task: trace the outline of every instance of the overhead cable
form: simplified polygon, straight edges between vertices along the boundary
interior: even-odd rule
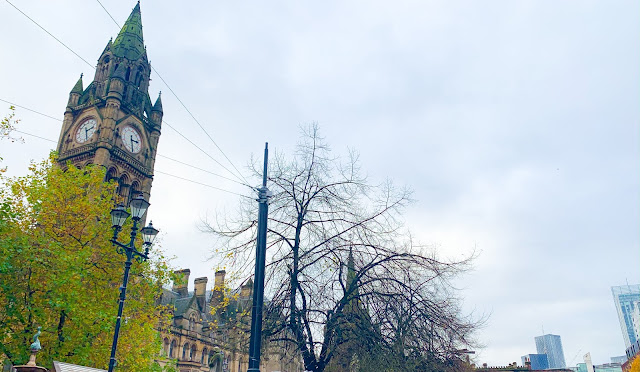
[[[215,146],[240,176],[247,186],[251,187],[246,179],[226,154],[220,147],[207,131],[196,118],[183,102],[178,96],[172,88],[155,68],[151,64],[151,68],[161,80],[173,95],[192,118],[198,125]],[[107,14],[119,28],[121,27],[119,24],[110,13],[99,0],[96,0]],[[235,174],[218,162],[218,164],[231,173],[235,175]]]

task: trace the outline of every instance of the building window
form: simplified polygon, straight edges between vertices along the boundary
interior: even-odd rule
[[[208,350],[207,352],[206,346],[203,350],[201,357],[201,359],[200,363],[206,365],[208,361],[207,360],[207,356]]]
[[[190,360],[192,361],[196,359],[197,353],[196,345],[194,343],[191,347],[191,349],[189,359]]]
[[[186,360],[188,354],[187,354],[190,349],[188,343],[185,343],[183,347],[182,360]]]
[[[195,314],[191,314],[189,318],[189,329],[194,332],[196,323],[196,318]]]
[[[171,358],[175,358],[175,352],[177,345],[175,340],[173,340],[170,345],[169,353],[169,357]]]

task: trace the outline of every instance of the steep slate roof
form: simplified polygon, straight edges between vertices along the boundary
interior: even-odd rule
[[[140,58],[145,51],[143,40],[140,6],[139,1],[131,13],[112,45],[112,50],[114,55],[120,57],[124,57],[132,61]]]
[[[175,308],[175,312],[174,315],[177,316],[181,316],[190,308],[195,296],[191,295],[190,297],[180,298],[175,300],[174,304]]]

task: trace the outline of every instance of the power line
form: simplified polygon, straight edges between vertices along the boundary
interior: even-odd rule
[[[118,23],[112,16],[100,1],[101,0],[96,0],[100,5],[103,9],[109,16],[116,25],[120,28],[120,25]]]
[[[93,69],[95,69],[95,66],[88,62],[69,47],[56,37],[37,22],[21,10],[8,0],[4,0],[8,3],[27,18],[44,31],[48,34],[67,49],[83,61]]]
[[[218,145],[215,141],[207,131],[200,123],[192,113],[186,106],[164,79],[152,65],[151,68],[158,76],[163,82],[178,101],[189,114],[215,146],[225,158],[232,166],[240,176],[245,183],[248,184],[248,182],[242,174],[235,165]]]
[[[179,135],[199,150],[224,169],[226,170],[231,174],[238,178],[238,176],[232,172],[226,167],[224,165],[214,158],[207,152],[201,148],[188,138],[181,133],[181,132],[164,120],[163,119],[163,123],[173,130]],[[249,187],[253,189],[254,188],[247,184],[249,183],[244,183],[242,180],[238,181],[233,181],[239,183],[245,186]]]
[[[176,159],[166,156],[159,154],[156,155],[159,157],[165,158],[191,168],[213,175],[244,186],[248,186],[247,185],[234,179],[215,173]],[[0,98],[0,100],[9,104],[13,106],[21,108],[35,113],[57,121],[62,121],[62,120],[29,108],[14,103]],[[30,133],[18,130],[13,130],[17,133],[20,133],[54,143],[57,143],[57,141]],[[199,183],[194,181],[192,182]]]
[[[0,97],[0,101],[7,103],[13,106],[18,107],[37,114],[62,122],[62,119],[57,118],[40,112],[34,110],[17,104],[7,101],[1,98]]]
[[[23,131],[17,130],[14,129],[15,132],[30,136],[44,140],[49,142],[56,143],[58,142],[44,137],[43,137],[29,133]]]
[[[214,158],[208,153],[194,143],[194,142],[190,140],[179,131],[164,121],[162,121],[186,140],[197,148],[228,172],[241,181],[240,184],[242,184],[253,189],[239,171],[240,177]],[[79,58],[86,63],[93,69],[96,69],[83,58],[42,26],[13,4],[8,0],[4,0],[48,34]],[[27,110],[31,111],[56,120],[61,120],[18,105],[13,104],[14,106],[23,108]],[[154,70],[156,73],[178,99],[185,109],[187,109],[168,85],[155,69]],[[216,146],[223,155],[237,171],[236,167],[230,160],[214,142]],[[98,1],[103,8],[116,24],[118,24],[102,4]],[[189,111],[189,113],[195,121],[195,118]],[[12,104],[11,102],[4,100],[3,101]]]
[[[214,189],[225,192],[229,193],[246,198],[252,199],[253,200],[254,199],[250,197],[242,194],[230,191],[213,186],[196,181],[188,179],[161,171],[156,170],[153,172],[163,174],[169,176],[186,181],[197,184]]]
[[[246,185],[236,180],[204,169],[188,164],[176,159],[161,155],[157,155],[159,156],[166,159],[173,161],[186,166],[199,170],[203,172],[211,174],[220,177],[229,181],[237,183],[244,186]]]
[[[214,189],[228,193],[247,198],[251,198],[251,197],[238,193],[207,184],[193,180],[182,177],[169,173],[157,170],[154,170],[154,173],[162,174],[196,184]],[[18,133],[34,137],[48,142],[57,143],[56,141],[30,133],[18,130],[12,130]],[[209,173],[225,178],[227,177],[221,176],[216,174],[180,161],[166,157],[164,157],[169,159],[180,163],[186,166],[190,167]],[[228,179],[232,181],[237,182],[231,179]],[[163,157],[165,156],[159,155],[157,155]]]
[[[215,146],[240,176],[247,186],[251,187],[246,179],[226,154],[219,146],[204,127],[201,124],[192,113],[178,96],[172,88],[153,66],[151,64],[151,68],[161,80],[174,96],[182,106],[189,114]],[[107,14],[119,28],[121,27],[118,23],[110,13],[99,0],[96,0]],[[232,174],[236,175],[221,164],[217,163]]]

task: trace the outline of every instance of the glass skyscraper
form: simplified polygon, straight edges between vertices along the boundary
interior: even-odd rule
[[[633,317],[634,312],[640,300],[640,285],[626,285],[624,286],[615,286],[611,288],[620,323],[621,328],[625,344],[625,348],[629,348],[637,340],[638,336],[634,330]]]
[[[530,362],[532,370],[543,370],[549,368],[548,356],[545,354],[528,354],[521,357],[522,361],[522,365],[524,366],[526,362]]]
[[[539,336],[535,337],[536,348],[538,354],[546,354],[548,359],[549,368],[566,368],[566,364],[560,335],[546,334],[547,335]]]

